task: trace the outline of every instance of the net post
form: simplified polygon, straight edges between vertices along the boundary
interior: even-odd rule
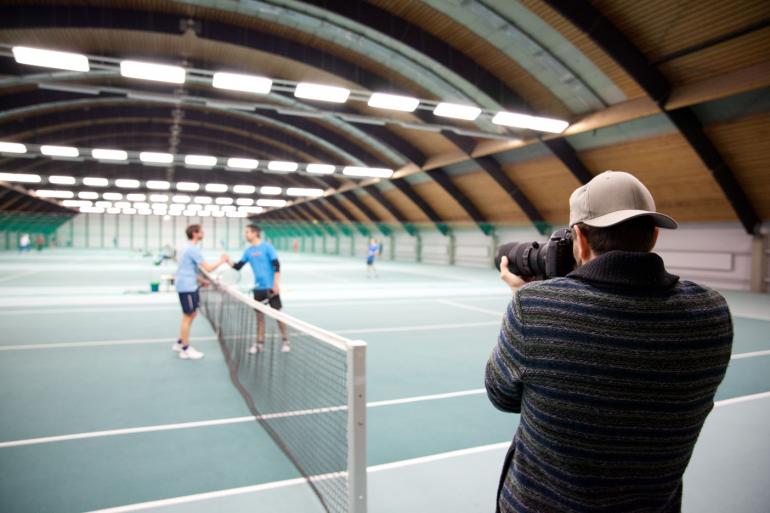
[[[349,344],[349,349],[347,354],[348,364],[347,384],[348,390],[348,513],[367,513],[367,491],[366,402],[366,343],[362,341],[354,341]]]

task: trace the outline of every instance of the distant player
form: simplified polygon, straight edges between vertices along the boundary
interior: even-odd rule
[[[211,263],[205,262],[200,249],[197,245],[204,235],[201,225],[194,224],[187,227],[185,231],[188,242],[179,254],[178,266],[175,278],[175,284],[180,300],[183,312],[181,324],[180,337],[176,343],[172,346],[172,350],[179,353],[180,359],[191,359],[196,360],[202,358],[204,354],[196,350],[189,345],[189,334],[191,325],[196,316],[199,303],[199,296],[198,292],[199,284],[202,280],[199,273],[199,269],[211,272],[224,263],[229,261],[229,257],[224,253],[217,262]]]
[[[250,245],[245,251],[240,261],[231,265],[234,269],[239,270],[248,263],[252,267],[255,283],[253,291],[255,300],[263,303],[267,302],[273,309],[282,310],[282,303],[280,297],[280,263],[274,247],[268,242],[262,240],[262,230],[257,224],[249,224],[245,230],[245,237]],[[265,321],[263,313],[257,312],[257,341],[249,348],[248,353],[253,354],[264,351],[265,331]],[[290,352],[289,340],[285,324],[278,322],[279,329],[282,337],[282,343],[281,352]]]
[[[381,251],[381,246],[378,242],[376,238],[371,238],[368,246],[367,253],[367,279],[373,273],[375,277],[378,277],[378,274],[374,265],[376,257],[380,255]]]

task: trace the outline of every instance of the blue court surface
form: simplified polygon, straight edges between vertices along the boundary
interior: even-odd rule
[[[150,283],[161,271],[138,254],[120,251],[55,250],[38,254],[0,254],[0,511],[8,513],[110,511],[208,512],[322,512],[320,503],[295,468],[255,421],[232,383],[212,329],[202,317],[194,322],[192,343],[207,356],[198,362],[180,361],[169,349],[177,335],[180,309],[174,292],[146,293]],[[509,293],[492,270],[384,262],[378,264],[379,278],[367,278],[363,260],[296,254],[281,255],[285,312],[349,338],[367,341],[369,512],[492,512],[502,459],[519,417],[494,410],[483,391],[483,370],[496,338]],[[770,437],[770,296],[729,293],[736,331],[733,359],[685,477],[684,508],[685,512],[767,513],[770,502]]]

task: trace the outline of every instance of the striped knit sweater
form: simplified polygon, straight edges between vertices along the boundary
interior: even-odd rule
[[[502,411],[521,413],[520,424],[505,460],[498,497],[500,512],[677,512],[681,510],[682,477],[729,361],[733,334],[730,314],[724,298],[716,292],[666,273],[661,258],[653,253],[613,252],[604,254],[565,277],[526,285],[515,294],[506,312],[498,342],[486,367],[486,388],[491,402]]]

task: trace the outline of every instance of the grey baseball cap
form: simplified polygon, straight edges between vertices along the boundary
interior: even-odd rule
[[[593,227],[608,227],[633,218],[643,216],[651,216],[659,228],[676,229],[679,225],[674,219],[666,215],[656,212],[654,200],[650,192],[641,181],[629,173],[621,171],[606,171],[594,177],[591,181],[575,190],[570,197],[570,227],[580,222]]]

